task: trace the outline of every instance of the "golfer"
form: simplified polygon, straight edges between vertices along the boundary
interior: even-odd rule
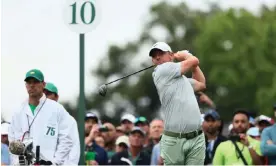
[[[65,160],[64,165],[78,165],[80,156],[80,145],[78,127],[76,121],[72,116],[70,116],[71,122],[71,123],[67,125],[71,125],[70,135],[74,143],[72,148],[71,149],[67,160]],[[48,82],[47,82],[44,89],[44,93],[48,99],[51,99],[57,102],[58,102],[59,96],[57,87],[52,83]]]
[[[20,108],[14,112],[11,122],[8,136],[10,142],[17,140],[29,140],[33,142],[33,152],[35,152],[36,146],[40,146],[40,157],[47,161],[51,161],[55,165],[62,165],[67,158],[71,149],[73,145],[73,142],[70,136],[71,129],[70,125],[68,125],[71,121],[69,113],[65,110],[63,106],[53,100],[47,99],[43,92],[45,84],[43,74],[40,70],[34,69],[27,72],[25,77],[26,87],[27,91],[29,95],[27,99],[23,102]]]
[[[176,53],[173,53],[169,45],[163,42],[158,42],[153,45],[149,53],[152,59],[152,62],[157,66],[152,74],[154,82],[158,92],[159,98],[161,102],[161,109],[164,113],[165,128],[160,142],[161,156],[163,159],[165,165],[204,165],[205,151],[205,139],[201,127],[201,114],[194,92],[205,88],[205,78],[199,66],[199,60],[187,51],[180,51]],[[192,79],[188,79],[184,74],[189,71],[192,71]],[[172,62],[176,60],[180,62]]]

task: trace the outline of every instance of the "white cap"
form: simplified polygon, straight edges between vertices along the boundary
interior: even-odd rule
[[[133,123],[134,123],[136,118],[134,118],[136,117],[131,114],[126,114],[122,116],[121,121],[122,123],[123,120],[127,120]]]
[[[264,121],[266,121],[270,123],[271,122],[271,118],[267,116],[263,115],[259,115],[261,116],[257,117],[257,122]]]
[[[152,52],[152,51],[156,49],[158,49],[162,51],[167,51],[172,52],[172,49],[171,48],[167,43],[163,42],[158,42],[154,44],[150,50],[149,55],[150,57]]]
[[[116,140],[116,143],[114,144],[119,145],[121,143],[125,143],[129,148],[130,143],[129,145],[129,137],[124,135],[123,136],[119,136]]]
[[[137,132],[138,132],[144,136],[146,135],[146,134],[143,129],[137,126],[134,126],[132,129],[131,134]]]
[[[249,130],[247,131],[247,135],[252,136],[256,136],[254,137],[259,136],[260,136],[259,129],[258,127],[253,127],[249,128]]]
[[[10,124],[6,123],[2,123],[1,126],[1,135],[8,135],[8,131],[9,127]]]

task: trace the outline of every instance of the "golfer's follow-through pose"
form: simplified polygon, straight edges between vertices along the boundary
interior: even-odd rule
[[[161,156],[163,159],[165,165],[204,165],[205,151],[205,139],[201,129],[201,116],[200,111],[194,92],[205,88],[205,78],[198,65],[199,64],[199,60],[187,51],[180,51],[176,53],[173,53],[169,45],[163,42],[158,42],[152,46],[149,54],[152,58],[152,62],[157,66],[152,74],[154,82],[158,92],[159,98],[161,102],[161,110],[164,114],[165,128],[160,142],[161,152]],[[192,71],[193,78],[188,79],[184,74],[189,71]],[[172,61],[175,60],[180,61],[176,63]]]

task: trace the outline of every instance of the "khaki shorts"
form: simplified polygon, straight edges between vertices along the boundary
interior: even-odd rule
[[[205,137],[203,133],[192,139],[181,138],[171,137],[163,134],[160,143],[161,152],[161,156],[163,159],[165,165],[204,165],[205,153],[206,146],[205,143]]]

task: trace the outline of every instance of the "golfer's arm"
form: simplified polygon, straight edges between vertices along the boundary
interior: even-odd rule
[[[206,81],[205,82],[205,77],[199,66],[198,66],[192,69],[192,78],[198,81],[199,82],[203,83],[204,85]]]
[[[192,71],[192,77],[195,81],[194,82],[194,91],[198,91],[203,90],[206,88],[206,84],[205,77],[203,73],[199,67],[198,65],[197,67],[193,68]]]
[[[180,62],[181,64],[181,74],[183,75],[187,72],[189,71],[196,66],[198,66],[199,62],[199,61],[196,57],[192,56],[190,56],[185,60]]]

